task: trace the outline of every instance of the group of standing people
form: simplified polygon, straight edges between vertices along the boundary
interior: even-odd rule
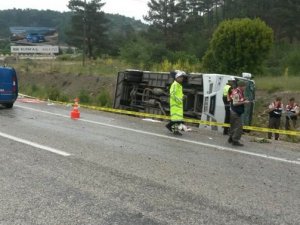
[[[275,101],[274,101],[270,104],[268,108],[269,118],[269,128],[274,129],[279,129],[280,127],[281,122],[282,114],[285,114],[285,128],[286,130],[295,129],[297,124],[297,119],[299,112],[299,107],[297,103],[295,102],[295,98],[290,98],[288,103],[284,108],[281,97],[276,97]],[[272,140],[272,132],[268,132],[268,138]],[[275,140],[279,140],[279,134],[275,132]]]
[[[243,132],[242,115],[245,110],[245,106],[251,102],[245,98],[244,93],[246,85],[245,81],[241,81],[229,80],[223,90],[223,100],[225,108],[225,123],[230,124],[230,127],[224,127],[223,134],[225,135],[229,135],[228,142],[235,146],[244,146],[240,141]],[[170,112],[171,118],[170,122],[165,127],[175,135],[182,135],[179,130],[180,124],[183,124],[183,97],[184,99],[182,84],[186,73],[183,71],[177,70],[173,72],[174,80],[170,88]],[[286,117],[285,129],[289,130],[296,127],[297,120],[297,116],[299,113],[299,107],[294,98],[291,98],[285,108],[279,96],[269,106],[268,110],[269,116],[269,128],[274,129],[280,129],[281,117],[284,112]],[[268,132],[268,138],[272,139],[272,132]],[[275,140],[278,140],[279,134],[275,132]]]
[[[241,116],[244,112],[244,105],[250,103],[244,96],[244,91],[246,84],[244,81],[240,81],[237,83],[237,87],[233,88],[233,79],[232,81],[228,81],[227,86],[224,87],[224,95],[223,99],[225,106],[226,112],[225,123],[230,123],[230,129],[226,127],[224,130],[224,134],[229,134],[228,142],[235,146],[243,146],[243,144],[239,142],[243,131],[242,126],[242,121]],[[170,131],[175,135],[183,135],[179,130],[179,126],[183,123],[183,99],[184,97],[183,92],[182,83],[186,74],[184,71],[177,70],[171,73],[174,77],[174,81],[171,86],[169,91],[170,97],[170,111],[171,119],[167,125],[166,123],[166,128]]]
[[[224,127],[223,134],[229,136],[228,142],[238,146],[244,146],[239,141],[243,132],[242,125],[241,116],[244,112],[244,106],[250,102],[244,98],[244,90],[245,84],[243,81],[239,81],[236,88],[234,88],[233,81],[229,80],[227,84],[224,86],[223,99],[224,104],[225,108],[225,118],[224,123],[230,123],[230,127]],[[270,104],[268,108],[269,119],[269,123],[268,127],[271,129],[279,129],[280,127],[282,114],[285,114],[285,130],[295,129],[297,125],[297,118],[299,114],[300,109],[294,98],[290,98],[288,103],[284,108],[281,97],[276,97],[275,101]],[[274,136],[275,140],[279,140],[279,133],[275,133]],[[272,132],[268,132],[268,138],[271,139],[273,135]]]
[[[230,123],[230,129],[226,127],[224,130],[224,134],[229,134],[228,142],[236,146],[243,146],[243,144],[239,142],[243,131],[242,126],[242,121],[241,116],[244,112],[244,105],[250,103],[244,96],[244,91],[246,84],[244,81],[240,81],[237,83],[237,87],[233,88],[233,79],[232,81],[228,81],[227,86],[224,87],[224,96],[223,100],[225,105],[226,112],[225,123]],[[174,77],[174,81],[171,86],[169,91],[170,97],[170,111],[171,119],[167,125],[166,123],[166,128],[170,131],[175,135],[183,135],[179,130],[179,125],[183,123],[183,94],[182,83],[186,74],[184,71],[177,70],[171,73]]]

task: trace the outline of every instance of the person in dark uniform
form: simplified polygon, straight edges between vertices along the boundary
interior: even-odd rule
[[[281,116],[283,111],[283,104],[281,101],[281,97],[276,97],[275,101],[270,104],[269,107],[269,125],[268,127],[272,129],[279,129],[280,127],[281,120]],[[272,139],[272,132],[268,132],[268,139]],[[279,138],[279,134],[277,133],[275,133],[275,140],[278,140]]]
[[[228,142],[235,146],[243,146],[243,144],[239,142],[241,138],[243,131],[242,127],[243,129],[242,121],[241,117],[244,112],[244,105],[249,103],[249,101],[245,99],[244,95],[244,91],[246,84],[244,81],[239,81],[236,88],[232,90],[231,99],[232,99],[230,113],[230,126],[229,137]]]
[[[286,119],[285,128],[286,130],[290,130],[290,123],[292,123],[292,128],[295,129],[297,124],[297,118],[299,111],[299,107],[297,103],[295,103],[295,99],[292,97],[291,99],[290,97],[288,104],[287,104],[285,109],[286,111]]]
[[[233,80],[228,80],[227,84],[224,86],[223,91],[223,101],[225,109],[225,116],[224,123],[230,124],[230,109],[231,97],[231,93],[233,85]],[[229,127],[224,127],[223,131],[223,135],[228,135],[229,133]]]

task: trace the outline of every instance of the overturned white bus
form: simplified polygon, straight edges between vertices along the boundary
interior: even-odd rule
[[[255,94],[255,84],[253,80],[250,80],[252,74],[244,73],[242,77],[229,75],[214,74],[191,73],[187,75],[186,79],[183,83],[183,91],[185,96],[184,101],[184,116],[187,118],[193,118],[207,121],[220,122],[224,122],[225,114],[224,104],[222,99],[223,95],[223,88],[229,80],[234,80],[235,84],[237,81],[242,80],[246,82],[245,97],[252,103],[245,106],[245,112],[243,115],[243,125],[251,125],[254,106]],[[170,73],[162,72],[154,72],[134,70],[127,70],[118,73],[115,95],[114,102],[114,108],[130,110],[141,112],[156,114],[169,115],[170,111],[169,100],[169,88],[174,79]],[[224,128],[218,127],[210,127],[213,129],[217,129],[221,131]]]

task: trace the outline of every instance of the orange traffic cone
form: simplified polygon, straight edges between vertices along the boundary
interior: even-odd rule
[[[73,108],[70,114],[71,118],[72,119],[76,119],[80,118],[80,113],[78,108],[79,106],[78,101],[79,103],[79,99],[77,97],[76,99],[75,97],[74,102]]]

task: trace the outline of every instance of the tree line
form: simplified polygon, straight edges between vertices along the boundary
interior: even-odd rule
[[[79,39],[75,46],[82,50],[82,41],[83,35],[82,24],[73,24],[78,16],[74,11],[66,12],[61,12],[50,10],[20,9],[11,9],[7,10],[0,10],[0,53],[6,53],[10,51],[9,40],[11,34],[9,28],[14,26],[35,27],[51,27],[57,29],[59,36],[59,45],[64,45],[68,44],[74,46],[74,39]],[[102,26],[101,29],[105,29],[105,36],[99,37],[100,38],[105,38],[107,43],[104,48],[101,49],[101,52],[95,52],[94,58],[102,54],[106,54],[114,56],[118,56],[120,46],[128,39],[131,34],[147,29],[148,25],[145,24],[138,20],[120,15],[116,14],[103,13],[99,7],[96,12],[104,15],[104,17],[99,21],[91,19],[93,26],[97,27]],[[93,28],[97,35],[98,31]],[[95,16],[92,14],[88,16]]]
[[[148,2],[149,12],[144,18],[152,25],[161,31],[168,42],[170,47],[174,48],[172,40],[172,34],[178,34],[193,31],[198,28],[198,32],[206,31],[210,32],[223,20],[238,18],[248,18],[252,19],[259,18],[264,21],[273,29],[276,40],[286,40],[292,43],[300,39],[300,24],[296,22],[300,20],[300,2],[296,0],[214,0],[151,0]]]
[[[267,73],[279,73],[283,68],[292,67],[291,71],[300,71],[297,61],[300,59],[299,51],[300,27],[299,21],[300,13],[300,2],[296,0],[174,0],[148,0],[148,13],[143,17],[147,24],[122,16],[105,14],[102,9],[104,0],[92,0],[88,1],[78,0],[70,0],[68,4],[70,12],[61,13],[52,11],[22,10],[8,10],[0,12],[0,25],[4,28],[10,25],[37,26],[53,26],[59,28],[60,40],[85,51],[89,58],[94,58],[105,54],[122,58],[132,65],[145,69],[151,68],[155,64],[160,63],[166,60],[171,63],[175,63],[179,61],[185,61],[191,64],[202,63],[207,70],[219,70],[222,66],[217,64],[219,60],[214,52],[214,44],[212,40],[218,36],[213,34],[219,26],[228,27],[232,26],[223,24],[235,20],[235,28],[239,27],[236,20],[240,19],[242,24],[250,25],[246,17],[259,27],[265,26],[272,29],[272,34],[268,30],[260,31],[269,36],[264,40],[260,39],[260,43],[253,49],[264,48],[263,58],[259,58],[259,62],[266,61],[259,69],[254,67],[252,72],[263,73],[263,66],[268,69]],[[250,27],[247,32],[255,37],[257,30]],[[237,64],[250,59],[241,56]],[[232,41],[237,40],[235,34],[228,39]],[[0,29],[0,36],[2,36],[6,29]],[[257,63],[254,59],[250,57],[251,63]],[[237,32],[243,32],[243,27]],[[246,68],[248,66],[240,65]],[[233,69],[230,71],[239,71]],[[271,51],[270,55],[266,54]]]
[[[173,63],[179,60],[189,60],[190,64],[200,59],[203,65],[202,69],[211,72],[228,72],[232,73],[237,72],[243,69],[250,69],[249,72],[258,73],[279,73],[285,68],[290,67],[290,71],[294,73],[300,72],[300,69],[295,62],[300,59],[299,51],[300,29],[299,19],[300,13],[300,1],[294,0],[177,0],[149,0],[148,5],[149,9],[148,13],[144,18],[150,25],[148,30],[142,33],[121,49],[121,56],[130,62],[135,63],[142,61],[145,65],[160,62],[166,58]],[[228,31],[232,32],[232,35],[222,36],[213,34],[220,25]],[[216,50],[216,44],[225,37],[228,38],[225,47],[221,46]],[[232,60],[225,65],[219,63],[225,63],[226,59]],[[249,40],[248,47],[242,40]],[[248,18],[254,22],[250,26]],[[265,66],[269,71],[264,71]],[[271,27],[271,32],[267,27]],[[265,35],[263,40],[261,35]],[[240,23],[236,20],[240,19]],[[271,51],[271,54],[266,54]],[[235,21],[232,23],[228,21]]]

